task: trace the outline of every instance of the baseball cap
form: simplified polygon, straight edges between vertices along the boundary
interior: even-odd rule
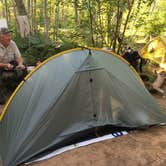
[[[12,32],[14,32],[5,27],[1,27],[0,30],[0,35],[5,34]]]

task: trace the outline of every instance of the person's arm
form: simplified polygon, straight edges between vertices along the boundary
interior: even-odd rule
[[[13,40],[12,42],[14,50],[15,60],[17,61],[18,65],[17,67],[22,70],[26,69],[25,68],[24,63],[23,65],[23,60],[20,52],[15,42]]]
[[[18,64],[18,68],[22,70],[25,69],[25,66],[24,66],[22,57],[17,57],[16,60]]]
[[[9,63],[0,63],[0,67],[1,69],[12,70],[13,69],[13,65],[12,65]]]

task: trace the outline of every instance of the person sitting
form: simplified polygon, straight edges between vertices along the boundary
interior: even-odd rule
[[[137,70],[137,65],[135,55],[136,55],[134,50],[132,50],[129,46],[123,56],[123,58],[127,60],[129,63],[130,64]]]
[[[26,68],[24,64],[23,65],[23,60],[20,52],[16,44],[12,39],[12,35],[11,33],[12,31],[5,27],[3,28],[4,27],[0,28],[0,104],[4,104],[6,99],[5,100],[5,95],[6,91],[13,91],[21,80],[26,74]],[[15,71],[21,71],[21,74],[17,72]]]
[[[139,54],[137,50],[134,50],[129,47],[128,48],[126,51],[126,52],[121,56],[129,62],[129,64],[130,64],[134,67],[136,71],[142,73],[143,71],[142,72],[142,67],[145,63],[146,65],[146,62]]]

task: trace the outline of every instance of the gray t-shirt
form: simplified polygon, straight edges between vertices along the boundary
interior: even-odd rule
[[[0,43],[0,63],[8,63],[12,61],[12,60],[16,60],[16,58],[21,56],[21,54],[17,46],[14,41],[11,41],[7,48],[5,47]]]

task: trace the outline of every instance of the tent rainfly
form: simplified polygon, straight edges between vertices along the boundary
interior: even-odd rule
[[[83,139],[87,139],[95,131],[100,128],[103,129],[107,127],[111,130],[124,128],[128,129],[148,127],[154,125],[158,125],[166,122],[166,114],[158,105],[146,89],[137,74],[129,64],[119,56],[107,51],[95,48],[84,49],[82,48],[77,48],[56,55],[48,59],[34,69],[18,86],[6,105],[1,115],[0,130],[0,156],[4,166],[13,166],[36,159],[56,149],[78,142]]]
[[[159,36],[154,38],[143,47],[140,51],[141,52],[139,52],[142,57],[145,58],[149,59],[155,62],[160,65],[160,67],[166,70],[166,35],[162,35],[164,36]]]

